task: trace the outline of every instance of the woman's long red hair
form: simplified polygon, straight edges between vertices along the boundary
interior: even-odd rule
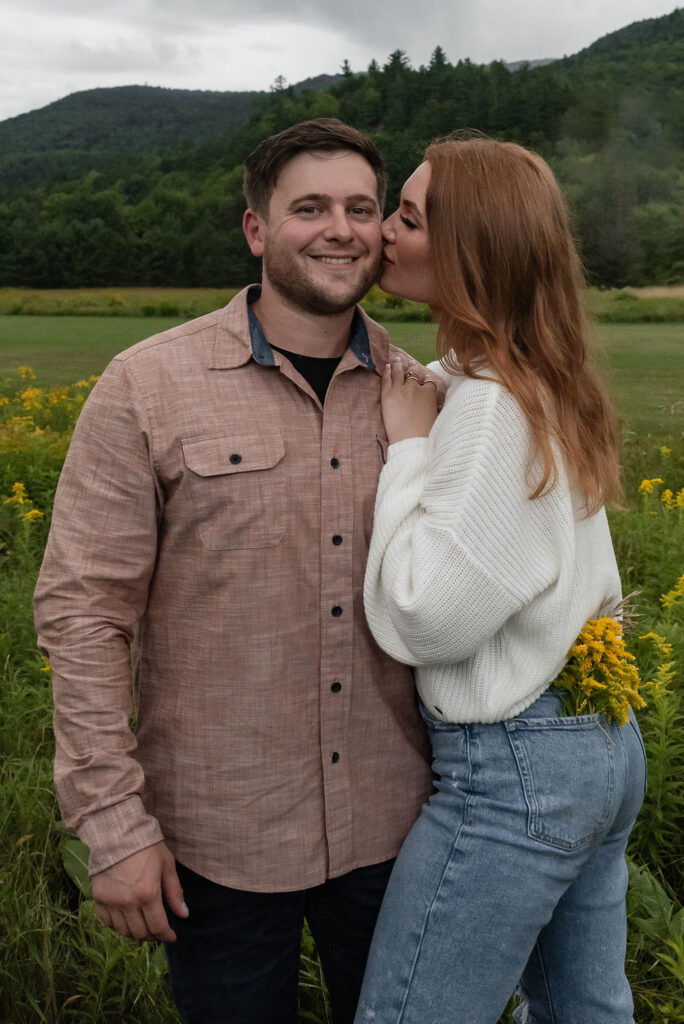
[[[482,137],[450,137],[430,145],[424,154],[432,170],[425,203],[434,271],[441,304],[437,346],[440,358],[446,369],[473,377],[487,375],[487,366],[518,401],[527,418],[544,468],[530,496],[536,498],[554,485],[557,471],[553,453],[554,439],[563,454],[570,477],[584,493],[589,514],[620,490],[615,422],[606,391],[587,358],[588,330],[581,302],[583,274],[570,229],[566,205],[550,168],[539,156],[517,145]]]

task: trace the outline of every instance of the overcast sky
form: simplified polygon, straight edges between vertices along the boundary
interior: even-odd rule
[[[364,71],[374,57],[381,65],[395,48],[405,50],[415,68],[427,62],[435,45],[441,45],[452,63],[467,57],[477,63],[558,57],[578,51],[601,36],[635,21],[672,12],[678,4],[672,0],[570,0],[555,3],[549,0],[345,0],[71,0],[0,0],[0,120],[35,109],[78,90],[132,84],[144,84],[190,89],[227,90],[266,90],[280,74],[291,84],[322,73],[336,73],[346,58],[355,71]]]

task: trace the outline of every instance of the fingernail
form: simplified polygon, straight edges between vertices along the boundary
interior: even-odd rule
[[[189,914],[189,910],[185,902],[184,901],[181,905],[181,911],[184,916],[188,916]]]

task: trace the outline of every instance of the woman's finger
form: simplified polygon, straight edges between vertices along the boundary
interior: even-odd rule
[[[397,358],[392,363],[391,371],[392,377],[392,384],[395,386],[401,386],[404,382],[404,369],[401,360]]]

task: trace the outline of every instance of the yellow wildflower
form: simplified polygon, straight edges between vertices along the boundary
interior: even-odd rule
[[[22,505],[28,502],[28,498],[26,492],[26,488],[24,484],[20,482],[15,482],[12,489],[12,497],[5,499],[4,504],[9,504]]]
[[[34,508],[24,513],[21,517],[22,521],[27,523],[43,517],[44,513],[37,509]]]
[[[668,657],[672,652],[672,645],[668,642],[666,638],[652,631],[639,637],[640,639],[649,640],[653,643],[659,653],[664,657]]]
[[[684,602],[684,575],[679,577],[679,578],[674,588],[661,596],[660,600],[663,607],[670,608],[677,604]]]
[[[640,638],[651,640],[657,651],[659,664],[654,678],[643,684],[643,688],[647,688],[657,698],[671,692],[668,688],[674,679],[675,671],[675,662],[670,657],[672,650],[672,644],[666,638],[651,631]]]
[[[73,387],[87,388],[90,386],[88,381],[83,379],[78,381],[77,381]]]
[[[63,387],[57,387],[51,390],[49,394],[49,403],[52,405],[58,405],[67,400],[69,395],[69,391],[68,387],[61,386]]]
[[[35,380],[36,376],[31,367],[24,365],[18,367],[18,372],[23,380]]]
[[[675,507],[675,501],[673,493],[669,488],[663,491],[661,496],[661,500],[668,510],[673,510]]]
[[[567,664],[551,686],[561,691],[563,706],[561,715],[575,715],[600,713],[609,721],[615,721],[621,726],[628,722],[630,708],[639,709],[645,706],[645,701],[639,692],[640,680],[634,657],[625,647],[621,624],[612,617],[603,616],[587,622],[569,653]]]
[[[660,455],[664,458],[668,458],[672,453],[672,449],[664,445],[660,447]]]
[[[639,486],[639,493],[644,494],[650,494],[656,485],[662,485],[664,482],[662,478],[643,479]]]
[[[676,507],[679,509],[684,509],[684,487],[677,494],[675,500]]]
[[[36,387],[28,387],[17,396],[22,400],[23,407],[28,410],[32,408],[42,408],[42,403],[43,393],[41,389]]]

